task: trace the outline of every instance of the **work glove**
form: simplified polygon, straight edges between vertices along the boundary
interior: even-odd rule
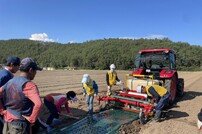
[[[110,90],[108,91],[107,92],[107,96],[110,96],[112,94]]]
[[[121,81],[116,82],[117,85],[122,85],[124,83]]]
[[[156,101],[153,105],[156,107],[157,105]]]
[[[83,93],[84,98],[86,95],[86,93]]]
[[[94,94],[94,96],[98,101],[99,98],[98,94]]]

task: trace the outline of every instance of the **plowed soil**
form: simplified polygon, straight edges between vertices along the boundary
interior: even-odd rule
[[[202,131],[197,130],[197,115],[202,107],[202,72],[179,72],[179,77],[184,78],[185,82],[185,92],[184,96],[180,99],[174,107],[169,110],[167,119],[161,122],[150,122],[145,125],[139,125],[136,121],[129,124],[125,125],[121,127],[119,132],[125,134],[198,134],[202,133]],[[66,70],[56,70],[54,71],[44,71],[38,72],[35,78],[34,82],[37,84],[40,91],[41,97],[49,93],[64,93],[71,90],[75,91],[77,94],[79,99],[77,103],[70,103],[70,106],[74,115],[82,118],[86,116],[86,112],[87,108],[84,97],[83,98],[82,91],[81,80],[83,74],[88,73],[91,77],[93,79],[98,83],[99,87],[99,95],[105,94],[106,90],[106,85],[105,78],[107,70],[103,71],[89,70],[74,70],[70,71]],[[64,126],[71,124],[77,120],[71,119],[66,117],[61,117]],[[117,71],[119,77],[124,83],[125,75],[131,72],[129,71]],[[44,107],[41,113],[41,116],[44,121],[47,116],[48,112],[45,107]],[[94,107],[95,112],[99,110],[100,106],[97,100],[95,98]],[[118,89],[119,87],[115,87]]]

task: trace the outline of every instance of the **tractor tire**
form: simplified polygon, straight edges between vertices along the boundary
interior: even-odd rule
[[[169,80],[168,78],[167,80],[165,80],[164,86],[168,91],[169,92],[170,92],[171,82],[170,78]]]
[[[176,100],[176,90],[171,90],[171,87],[173,83],[172,79],[169,79],[165,80],[164,86],[168,91],[170,93],[169,104],[170,106],[174,104]]]
[[[170,91],[171,84],[171,80],[170,79],[166,79],[164,85],[164,86],[171,95],[171,91],[170,93],[171,89]],[[169,99],[169,105],[172,105],[174,102],[174,100],[172,100],[171,96]]]
[[[179,78],[178,80],[177,87],[177,97],[182,97],[184,94],[184,79],[183,78]]]

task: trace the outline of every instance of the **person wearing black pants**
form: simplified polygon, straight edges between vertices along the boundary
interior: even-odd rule
[[[46,122],[46,124],[52,126],[52,122],[54,124],[53,120],[57,124],[61,123],[60,122],[59,118],[59,114],[60,114],[62,110],[61,109],[62,105],[64,105],[66,109],[67,114],[72,116],[73,115],[70,111],[70,109],[68,105],[69,104],[68,100],[69,101],[73,102],[77,100],[76,95],[77,94],[73,91],[70,91],[65,94],[67,95],[58,93],[53,93],[46,95],[44,99],[44,103],[48,110],[49,110],[50,114]]]
[[[157,85],[150,85],[146,86],[141,86],[142,90],[142,92],[144,92],[148,94],[148,96],[152,97],[156,100],[157,104],[155,107],[156,112],[154,118],[157,121],[159,121],[161,117],[161,112],[162,110],[169,102],[170,93],[167,90],[167,89],[161,86]]]
[[[50,116],[48,118],[46,123],[49,125],[51,125],[54,118],[58,119],[59,117],[58,111],[55,105],[53,105],[55,104],[51,102],[45,99],[44,98],[44,103],[45,105],[48,109],[50,113]]]

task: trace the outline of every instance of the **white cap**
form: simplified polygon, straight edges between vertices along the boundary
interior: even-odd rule
[[[84,74],[82,79],[81,83],[87,83],[90,77],[89,74]]]
[[[111,64],[110,67],[110,69],[115,69],[115,65],[113,64]]]
[[[137,92],[140,93],[142,92],[142,86],[140,85],[138,85],[136,89]]]

